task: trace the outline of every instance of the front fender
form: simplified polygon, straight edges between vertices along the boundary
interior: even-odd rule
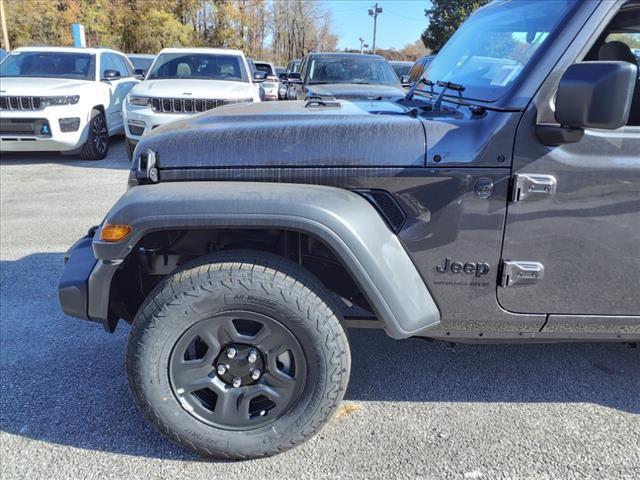
[[[93,282],[103,284],[101,300],[89,301],[89,316],[93,318],[105,313],[93,310],[92,304],[103,311],[108,302],[108,287],[105,271],[115,272],[117,266],[144,236],[154,231],[182,228],[212,228],[239,227],[282,228],[301,232],[317,237],[326,243],[341,260],[364,294],[388,333],[395,338],[414,336],[439,324],[440,313],[424,282],[397,237],[367,200],[350,191],[334,187],[291,184],[240,182],[175,182],[134,187],[121,197],[106,217],[105,223],[130,225],[133,231],[125,240],[115,243],[99,241],[99,233],[94,237],[93,248],[98,264],[92,274]],[[96,291],[89,279],[89,292]]]

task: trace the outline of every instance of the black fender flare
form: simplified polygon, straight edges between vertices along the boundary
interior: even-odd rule
[[[309,234],[325,242],[341,260],[368,300],[388,334],[396,339],[419,335],[440,325],[440,312],[417,269],[399,240],[372,205],[359,195],[346,189],[324,186],[293,184],[245,182],[179,182],[137,186],[127,191],[110,210],[104,223],[130,225],[132,233],[122,241],[116,243],[100,241],[98,231],[93,239],[93,251],[98,261],[89,279],[89,316],[94,319],[106,318],[110,281],[118,266],[145,235],[154,231],[181,228],[220,228],[229,227],[282,228]]]

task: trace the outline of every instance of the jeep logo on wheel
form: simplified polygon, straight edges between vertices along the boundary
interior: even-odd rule
[[[436,266],[436,272],[443,274],[449,272],[455,274],[460,274],[475,275],[475,277],[480,277],[487,274],[490,270],[489,264],[482,262],[464,262],[454,261],[450,258],[445,258],[443,265]]]

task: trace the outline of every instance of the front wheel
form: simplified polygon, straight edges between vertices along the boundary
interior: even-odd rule
[[[101,160],[105,158],[108,152],[109,146],[109,137],[105,115],[100,110],[93,110],[92,112],[90,121],[88,126],[89,130],[87,140],[81,150],[80,155],[83,160]]]
[[[331,417],[346,390],[350,368],[349,347],[338,309],[333,306],[331,297],[317,279],[297,265],[283,258],[261,252],[239,251],[210,256],[189,265],[157,286],[138,311],[128,338],[126,362],[129,384],[135,400],[145,416],[172,441],[204,456],[239,459],[267,456],[284,451],[301,443],[318,431]]]

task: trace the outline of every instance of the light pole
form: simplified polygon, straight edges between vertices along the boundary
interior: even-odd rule
[[[369,45],[364,43],[364,39],[361,37],[359,38],[360,44],[360,53],[363,54],[364,52],[364,48],[368,48],[369,46]]]
[[[368,14],[373,17],[374,23],[373,34],[372,53],[375,54],[376,50],[376,36],[377,20],[377,16],[383,12],[383,11],[382,7],[379,7],[377,2],[373,8],[368,10]]]

